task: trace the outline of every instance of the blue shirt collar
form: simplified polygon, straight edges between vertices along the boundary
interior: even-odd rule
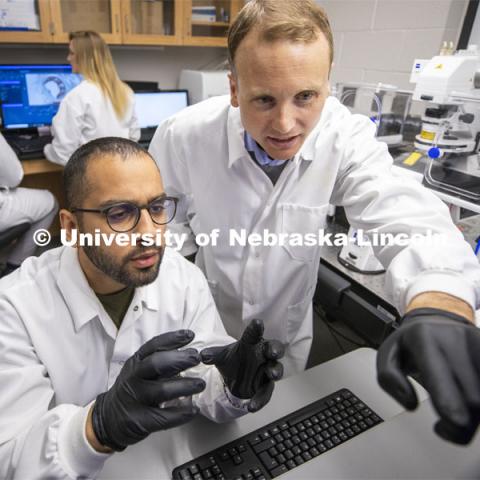
[[[271,158],[245,130],[244,135],[244,144],[247,151],[252,155],[253,155],[259,165],[264,166],[275,166],[282,165],[286,160],[276,160]]]

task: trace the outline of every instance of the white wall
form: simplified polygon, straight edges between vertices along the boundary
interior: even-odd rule
[[[414,58],[430,58],[438,52],[443,40],[453,41],[455,46],[459,37],[468,0],[317,0],[326,10],[331,20],[335,42],[335,56],[331,82],[348,81],[382,82],[396,85],[400,88],[412,89],[408,79]],[[226,50],[222,48],[178,47],[114,47],[112,53],[121,77],[127,80],[159,81],[161,88],[176,88],[181,68],[213,68],[226,57]],[[60,46],[0,46],[0,63],[14,63],[65,62],[66,45]]]
[[[332,83],[354,81],[393,83],[400,88],[410,89],[409,76],[414,58],[429,58],[437,54],[444,40],[451,41],[456,46],[461,30],[468,0],[316,0],[328,13],[334,34],[335,48],[334,67],[332,71]]]

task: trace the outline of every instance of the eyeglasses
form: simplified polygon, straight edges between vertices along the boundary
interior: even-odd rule
[[[135,228],[139,221],[142,209],[147,209],[153,222],[158,225],[164,225],[170,223],[175,216],[178,199],[177,197],[163,196],[152,201],[146,205],[139,205],[129,202],[124,202],[116,204],[100,209],[90,209],[72,208],[71,213],[80,212],[100,213],[105,216],[108,224],[113,231],[120,233],[131,231]]]

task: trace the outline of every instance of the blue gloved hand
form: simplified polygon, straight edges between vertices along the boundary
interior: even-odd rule
[[[267,341],[263,339],[264,326],[262,320],[252,320],[245,330],[240,340],[226,346],[205,348],[201,352],[202,362],[215,365],[222,375],[226,385],[231,393],[240,399],[251,399],[247,409],[251,412],[259,411],[270,400],[274,387],[274,381],[279,380],[283,375],[283,366],[278,360],[283,357],[285,348],[281,342],[274,340]]]
[[[444,439],[460,444],[467,444],[472,438],[480,422],[480,330],[462,316],[434,308],[419,308],[409,312],[404,316],[400,327],[385,340],[378,351],[377,362],[378,381],[382,388],[392,396],[408,410],[416,409],[418,403],[417,396],[406,375],[413,374],[429,393],[434,407],[440,418],[434,428],[436,433]]]

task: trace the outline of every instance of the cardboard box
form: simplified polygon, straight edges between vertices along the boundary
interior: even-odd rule
[[[83,0],[62,0],[61,5],[62,19],[64,32],[68,32],[82,30],[92,30],[101,33],[108,33],[112,32],[111,20],[110,3],[108,0],[88,0],[88,4]]]
[[[132,12],[133,17],[132,21],[133,29],[133,33],[139,34],[162,35],[164,34],[163,13],[163,9],[164,5],[162,0],[137,0],[131,4],[134,8]]]

